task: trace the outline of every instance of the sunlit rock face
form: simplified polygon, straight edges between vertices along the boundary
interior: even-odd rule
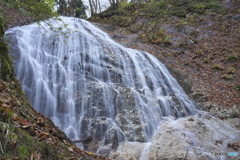
[[[56,125],[67,134],[70,139],[75,140],[84,138],[91,135],[94,139],[88,143],[82,143],[78,145],[86,150],[93,151],[103,155],[107,154],[112,150],[116,150],[120,143],[124,141],[139,142],[148,142],[152,140],[153,135],[157,130],[161,121],[162,117],[172,116],[177,118],[196,114],[197,110],[195,105],[184,92],[173,77],[169,73],[165,66],[154,57],[148,53],[126,48],[116,43],[112,40],[103,32],[85,20],[74,18],[61,17],[62,21],[55,20],[51,19],[45,23],[35,24],[9,29],[6,36],[10,39],[11,53],[14,59],[15,68],[15,72],[22,85],[23,89],[28,96],[34,108],[38,111],[51,118]]]

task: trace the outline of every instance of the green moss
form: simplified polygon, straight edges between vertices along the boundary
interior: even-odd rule
[[[141,37],[144,41],[148,43],[161,44],[169,45],[171,44],[170,40],[172,37],[172,36],[167,34],[165,29],[158,29],[156,24],[152,25],[151,25],[147,28],[149,29],[145,29],[143,35],[142,33]]]
[[[41,158],[44,159],[57,159],[59,160],[64,159],[64,154],[59,152],[59,145],[58,148],[56,146],[49,144],[46,143],[46,141],[43,141],[39,142],[39,141],[36,137],[32,137],[29,133],[29,131],[24,129],[19,129],[18,132],[19,137],[21,136],[21,138],[19,138],[17,143],[18,143],[19,147],[17,155],[22,158],[25,157],[29,157],[32,153],[36,152],[36,151],[42,155]],[[25,147],[20,147],[23,146]]]
[[[0,42],[1,44],[3,42],[4,30],[5,32],[4,27],[4,20],[3,15],[0,14]]]
[[[188,10],[195,13],[201,14],[209,12],[209,11],[212,12],[220,14],[224,14],[226,13],[226,9],[223,6],[219,1],[215,0],[208,1],[208,0],[205,1],[193,0],[191,4],[193,4],[189,6]]]
[[[213,69],[220,70],[222,69],[220,65],[218,64],[214,64],[210,67]]]
[[[236,87],[235,85],[235,89],[239,91],[240,91],[240,85],[239,83]]]
[[[29,158],[29,154],[28,147],[25,145],[19,147],[19,152],[18,150],[20,160],[25,160],[28,156]]]
[[[190,12],[192,13],[201,14],[205,14],[209,12],[212,12],[220,14],[224,14],[226,10],[221,3],[217,0],[213,0],[209,1],[207,0],[203,1],[195,0],[186,0],[182,1],[170,0],[163,0],[161,1],[157,1],[159,2],[154,1],[147,3],[145,8],[143,9],[150,15],[151,15],[159,17],[169,17],[174,16],[182,18],[186,17]]]
[[[6,43],[3,42],[4,30],[3,18],[1,16],[0,19],[0,77],[1,77],[5,80],[7,81],[13,78],[13,69],[12,60],[8,53],[9,49]]]
[[[13,110],[8,107],[6,107],[0,106],[0,110],[1,116],[0,117],[0,121],[7,122],[10,118],[11,120],[14,114]]]
[[[210,60],[205,58],[203,61],[205,62],[203,63],[209,63],[210,61]]]
[[[0,146],[1,148],[0,157],[3,157],[5,159],[10,159],[13,157],[17,157],[20,159],[24,160],[31,157],[29,156],[35,152],[39,153],[41,155],[41,159],[59,159],[59,160],[66,156],[63,152],[59,152],[60,147],[64,148],[67,148],[62,144],[60,142],[58,147],[50,144],[47,144],[45,140],[41,142],[39,142],[38,136],[31,136],[30,132],[32,131],[28,129],[16,128],[13,123],[12,118],[5,120],[5,122],[1,122],[3,118],[1,116],[0,125]],[[1,113],[4,115],[2,111]],[[21,111],[24,112],[26,111]]]
[[[228,61],[234,61],[238,60],[238,58],[237,54],[231,54],[233,55],[229,55],[226,59]]]
[[[8,158],[10,158],[13,154],[14,156],[15,150],[13,149],[16,144],[17,138],[18,140],[18,136],[15,132],[16,128],[11,122],[1,122],[0,120],[0,145],[1,149],[0,156],[1,158],[1,156],[7,159]]]
[[[131,18],[126,16],[119,16],[115,15],[111,17],[110,20],[111,24],[120,26],[121,27],[128,27],[131,23]]]
[[[236,69],[234,67],[230,67],[232,68],[229,68],[227,73],[231,74],[235,73]]]
[[[226,74],[222,75],[222,78],[226,80],[232,80],[234,78],[233,75],[229,74]]]
[[[128,7],[132,6],[131,5],[131,4],[125,1],[120,1],[118,8],[120,11],[125,11],[123,10],[132,9]]]

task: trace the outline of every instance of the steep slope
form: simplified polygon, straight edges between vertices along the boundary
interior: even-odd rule
[[[100,23],[98,25],[112,36],[116,40],[120,43],[128,47],[137,49],[149,52],[157,57],[168,66],[172,73],[185,90],[205,111],[209,111],[214,115],[221,118],[232,117],[239,117],[240,113],[239,107],[240,101],[239,85],[240,73],[239,67],[240,57],[240,25],[239,21],[240,5],[240,1],[201,1],[197,0],[191,1],[181,1],[177,2],[170,0],[166,0],[159,2],[152,2],[145,4],[139,4],[131,3],[121,7],[116,10],[109,10],[89,19],[92,21]]]

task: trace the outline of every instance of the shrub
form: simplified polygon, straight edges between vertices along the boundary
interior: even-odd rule
[[[111,24],[120,26],[121,27],[128,27],[131,23],[131,18],[129,17],[123,16],[119,16],[115,15],[111,17],[110,20]]]
[[[42,20],[49,17],[52,17],[57,15],[56,12],[55,13],[53,9],[55,1],[53,0],[43,0],[39,1],[35,0],[20,0],[22,1],[16,0],[10,0],[12,1],[6,0],[1,0],[1,2],[0,4],[5,6],[9,8],[13,8],[17,10],[22,14],[25,16],[31,16],[35,18],[37,20]]]

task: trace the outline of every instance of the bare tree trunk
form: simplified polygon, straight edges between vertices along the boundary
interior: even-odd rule
[[[92,0],[92,5],[94,14],[95,13],[97,13],[97,8],[95,7],[97,7],[95,2],[96,1]]]
[[[100,1],[98,0],[98,5],[99,13],[101,13],[101,10]]]
[[[91,0],[89,0],[89,2],[91,14],[92,16],[94,13],[93,8]]]
[[[70,16],[72,16],[74,15],[74,2],[75,4],[74,0],[71,0],[69,4],[70,14],[69,12]]]

